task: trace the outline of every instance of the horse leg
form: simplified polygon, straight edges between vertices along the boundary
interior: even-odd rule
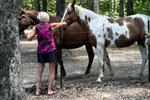
[[[57,68],[58,70],[58,63],[56,61],[55,66],[55,79],[57,79],[58,73]],[[55,52],[56,60],[58,58],[57,55],[57,49]]]
[[[64,66],[63,65],[63,61],[61,55],[62,54],[60,49],[58,47],[57,50],[57,59],[60,65],[62,72],[63,77],[67,76],[66,75],[66,72]]]
[[[86,75],[90,73],[90,71],[94,57],[94,54],[92,46],[90,43],[89,43],[85,45],[87,53],[88,53],[88,58],[89,60],[87,68],[84,74]]]
[[[95,46],[97,47],[97,52],[99,63],[100,71],[99,76],[97,80],[97,82],[102,82],[101,77],[102,79],[104,75],[103,74],[104,59],[104,45],[102,43],[98,42],[96,43],[100,45]],[[99,38],[99,40],[100,40],[100,39]]]
[[[104,50],[104,58],[109,69],[111,77],[112,75],[113,77],[114,73],[112,69],[112,67],[110,63],[110,59],[108,55],[108,53],[105,47]],[[104,68],[103,67],[103,69],[104,69]]]
[[[139,44],[139,49],[141,54],[142,60],[142,64],[140,68],[139,75],[140,76],[144,75],[143,74],[143,70],[144,72],[145,67],[148,57],[147,48],[140,45]]]

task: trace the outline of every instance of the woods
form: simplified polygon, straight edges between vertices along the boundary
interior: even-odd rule
[[[77,4],[81,5],[86,8],[90,9],[97,12],[98,13],[102,15],[106,15],[112,17],[126,16],[129,15],[139,13],[145,14],[149,14],[150,9],[149,11],[150,5],[149,5],[150,0],[77,0]],[[29,9],[31,9],[41,11],[47,11],[52,14],[60,16],[62,15],[64,8],[64,6],[68,4],[70,0],[29,0],[25,1],[25,0],[23,1],[24,5],[24,8]],[[19,4],[20,2],[23,0],[20,0]]]

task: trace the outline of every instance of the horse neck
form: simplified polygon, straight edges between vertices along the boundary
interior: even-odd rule
[[[37,18],[37,16],[39,12],[38,11],[34,11],[28,10],[30,11],[26,11],[26,12],[28,15],[33,21],[34,22],[33,25],[38,24],[40,22]]]
[[[88,22],[85,21],[85,19],[82,19],[78,18],[77,21],[81,27],[84,31],[89,31],[90,29]]]
[[[50,23],[56,22],[60,22],[61,21],[61,17],[55,16],[51,16],[50,14]]]
[[[97,18],[101,16],[92,11],[77,5],[75,5],[75,8],[76,12],[81,19],[84,19],[85,17],[85,15],[89,17],[90,17],[91,20],[95,20],[93,19]]]

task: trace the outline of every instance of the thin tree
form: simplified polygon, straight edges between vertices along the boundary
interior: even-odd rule
[[[36,11],[40,11],[40,4],[39,0],[34,0],[34,4],[35,8]]]
[[[127,16],[130,15],[134,14],[133,5],[133,0],[127,0]]]
[[[18,17],[17,1],[15,0],[1,0],[0,5],[0,13],[1,11],[0,20],[0,100],[25,100],[24,92],[22,82],[22,76],[21,61],[21,57],[19,47],[19,35],[18,26],[17,15]]]
[[[94,0],[93,6],[94,8],[94,12],[98,14],[99,14],[99,0]]]
[[[23,8],[24,4],[23,6],[23,0],[18,0],[18,6]]]
[[[120,17],[124,17],[124,5],[122,4],[124,4],[123,0],[120,0]]]
[[[65,0],[56,0],[56,16],[58,16],[62,17],[64,12],[65,6]]]
[[[42,0],[42,11],[48,12],[47,11],[47,0]]]

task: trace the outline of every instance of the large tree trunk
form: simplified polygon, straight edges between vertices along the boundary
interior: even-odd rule
[[[0,5],[0,10],[1,14],[0,17],[0,100],[23,100],[25,99],[23,87],[22,82],[22,74],[21,63],[21,59],[19,47],[19,38],[18,25],[17,18],[18,14],[17,4],[16,0],[1,0]]]
[[[65,6],[65,0],[56,0],[56,16],[58,16],[62,17],[64,12]]]

